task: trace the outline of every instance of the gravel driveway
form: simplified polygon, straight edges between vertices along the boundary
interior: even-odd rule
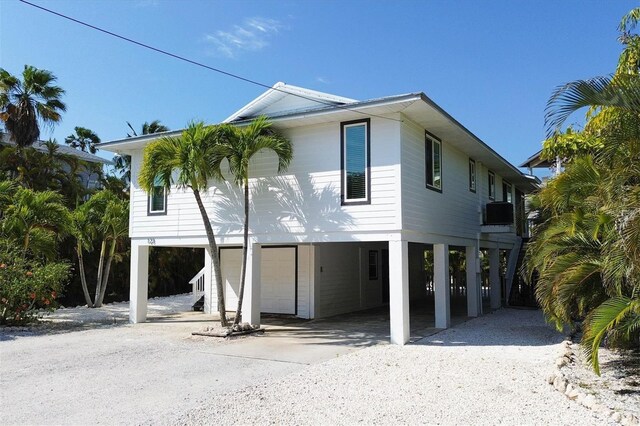
[[[261,359],[224,355],[232,345],[243,347],[258,336],[231,342],[190,336],[189,331],[201,324],[161,322],[127,326],[99,325],[89,329],[74,329],[61,333],[26,336],[10,336],[0,343],[0,414],[3,424],[268,424],[351,424],[359,422],[381,424],[399,423],[470,424],[603,424],[590,411],[568,400],[547,385],[545,379],[551,371],[562,337],[543,324],[540,312],[501,310],[403,347],[384,344],[352,350],[330,360],[309,365],[267,358]]]
[[[607,424],[604,420],[582,406],[570,401],[547,384],[545,379],[552,371],[554,359],[560,351],[561,336],[545,325],[539,311],[501,310],[403,347],[388,345],[378,345],[315,365],[284,377],[248,387],[231,395],[221,397],[210,393],[203,406],[184,415],[179,422],[190,424],[442,424],[450,425],[471,424],[497,424],[574,425]]]

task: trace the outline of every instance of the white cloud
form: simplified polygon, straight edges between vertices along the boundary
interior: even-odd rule
[[[205,35],[205,41],[213,45],[216,53],[231,58],[235,58],[240,52],[247,51],[257,51],[262,49],[269,45],[269,39],[280,31],[283,27],[279,21],[266,18],[257,17],[253,18],[245,19],[242,25],[235,25],[232,30],[226,31],[219,30],[212,34]]]
[[[316,76],[316,81],[323,84],[330,84],[330,80],[324,77],[320,76],[318,76],[317,78]]]

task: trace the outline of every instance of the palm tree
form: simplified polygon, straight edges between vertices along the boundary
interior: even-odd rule
[[[271,123],[263,116],[253,121],[246,127],[240,127],[226,126],[222,127],[224,132],[223,155],[228,160],[229,168],[235,183],[244,190],[244,225],[242,262],[237,309],[234,321],[234,326],[238,324],[240,320],[245,285],[248,249],[249,215],[249,186],[250,164],[252,157],[262,151],[271,151],[276,154],[278,161],[278,173],[286,170],[293,156],[292,144],[289,140],[280,135],[271,128]]]
[[[169,131],[169,128],[161,124],[160,120],[155,120],[150,123],[148,122],[143,123],[141,133],[141,135],[145,135],[158,133],[165,132]],[[129,121],[127,124],[132,133],[127,135],[127,137],[133,137],[138,136],[138,134]]]
[[[64,93],[63,89],[53,84],[57,78],[50,71],[38,69],[34,67],[25,65],[22,75],[22,81],[4,69],[0,67],[0,117],[10,135],[11,139],[20,147],[31,146],[40,137],[40,125],[52,125],[61,121],[61,112],[66,111],[66,106],[60,99]]]
[[[68,232],[70,219],[69,212],[63,203],[63,196],[53,191],[36,191],[4,183],[1,188],[4,194],[0,198],[4,199],[3,206],[1,234],[13,241],[26,253],[51,259],[56,257],[56,243]],[[14,191],[8,195],[7,191]]]
[[[150,194],[159,183],[168,191],[174,183],[179,188],[190,188],[194,195],[202,217],[209,245],[216,282],[218,304],[221,326],[227,326],[221,269],[218,248],[208,214],[202,200],[201,191],[207,191],[209,179],[221,179],[219,167],[222,158],[220,154],[220,127],[206,126],[203,122],[191,122],[179,137],[164,137],[147,145],[144,151],[142,165],[139,178],[139,185]]]
[[[124,183],[128,188],[131,176],[131,157],[127,155],[116,155],[114,159],[114,168],[120,172],[123,183]],[[146,122],[142,125],[141,135],[146,135],[170,131],[169,128],[161,124],[160,120],[155,120],[150,123]],[[138,136],[138,134],[133,127],[130,122],[126,122],[132,133],[126,133],[128,138]]]
[[[76,240],[76,245],[75,249],[78,260],[80,277],[84,296],[88,306],[96,308],[101,307],[106,292],[111,264],[117,255],[116,251],[119,243],[128,234],[128,201],[122,199],[115,194],[108,190],[102,190],[91,197],[88,201],[77,208],[72,214],[73,234]],[[84,259],[84,252],[93,250],[95,241],[100,241],[100,254],[99,258],[94,301],[91,301],[86,278]]]
[[[71,146],[72,148],[79,149],[84,152],[89,152],[95,154],[97,150],[96,145],[100,143],[100,139],[95,132],[89,129],[82,127],[78,126],[74,128],[75,134],[68,135],[65,139],[65,143]]]
[[[584,107],[589,107],[588,121],[583,132],[586,137],[600,139],[602,148],[575,159],[563,174],[549,183],[538,195],[542,223],[537,227],[529,255],[530,269],[539,268],[541,279],[536,294],[546,314],[562,325],[568,323],[575,317],[584,317],[583,351],[599,375],[598,349],[605,336],[610,343],[637,345],[640,338],[640,143],[640,35],[631,33],[640,19],[640,8],[636,8],[623,18],[620,28],[622,33],[620,40],[625,46],[614,75],[572,82],[557,88],[548,102],[545,117],[548,135],[555,138],[570,114]]]

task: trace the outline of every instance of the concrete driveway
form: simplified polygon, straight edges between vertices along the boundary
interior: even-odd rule
[[[37,330],[0,329],[0,396],[3,424],[92,424],[155,423],[160,418],[169,423],[177,419],[180,414],[199,406],[211,395],[226,393],[303,370],[309,366],[370,346],[388,342],[388,321],[383,313],[374,311],[323,320],[309,321],[293,319],[265,318],[266,330],[265,334],[228,340],[190,335],[192,331],[200,330],[214,318],[201,313],[153,312],[149,322],[131,326],[118,319],[107,318],[102,322],[80,325],[73,322],[66,326]]]
[[[236,390],[301,371],[310,366],[374,345],[387,344],[389,340],[388,307],[312,321],[290,318],[266,317],[262,320],[266,330],[265,334],[229,339],[194,336],[190,334],[212,324],[216,317],[196,312],[181,312],[191,303],[188,295],[150,301],[149,322],[135,325],[126,324],[128,303],[108,305],[105,309],[70,308],[57,311],[49,325],[32,330],[0,329],[0,400],[4,424],[87,424],[156,423],[160,417],[170,424],[183,413],[201,405],[211,395],[232,393]],[[427,310],[414,309],[412,316],[412,340],[433,334],[433,315]]]

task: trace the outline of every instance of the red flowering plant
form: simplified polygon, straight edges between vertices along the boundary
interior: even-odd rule
[[[0,324],[14,325],[27,323],[36,319],[39,312],[55,310],[58,306],[57,299],[64,285],[68,282],[70,271],[70,265],[66,263],[49,261],[45,262],[25,258],[23,252],[16,250],[0,244]]]

